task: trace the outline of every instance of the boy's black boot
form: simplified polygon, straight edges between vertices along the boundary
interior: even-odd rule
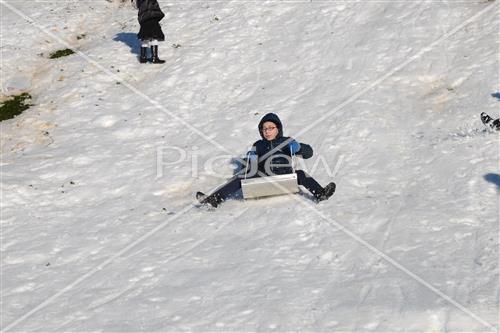
[[[215,208],[217,207],[220,202],[213,196],[208,196],[201,192],[197,192],[196,195],[197,200],[202,204],[208,204]]]
[[[482,112],[481,115],[481,119],[484,125],[490,126],[491,128],[496,130],[500,130],[500,119],[494,119],[484,112]]]
[[[500,119],[497,119],[493,121],[490,125],[490,127],[498,131],[499,129],[500,131]]]
[[[158,53],[158,45],[153,45],[152,47],[151,45],[152,59],[152,63],[158,64],[162,64],[166,62],[165,61],[159,58]]]
[[[334,193],[336,189],[336,185],[334,182],[330,182],[316,197],[317,201],[320,202],[318,201],[328,200]]]
[[[482,112],[481,115],[481,121],[482,121],[484,125],[488,125],[493,119],[493,118],[489,116],[489,115],[484,112]]]
[[[142,63],[144,63],[148,62],[147,55],[147,47],[141,47],[140,54],[139,62]]]

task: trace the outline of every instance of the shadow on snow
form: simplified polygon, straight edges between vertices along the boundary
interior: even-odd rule
[[[115,41],[121,42],[125,44],[130,47],[130,52],[138,56],[139,56],[140,52],[139,42],[136,33],[125,32],[121,32],[116,35],[113,39]]]

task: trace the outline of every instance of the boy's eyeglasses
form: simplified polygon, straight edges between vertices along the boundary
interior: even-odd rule
[[[265,132],[272,131],[278,127],[268,127],[266,128],[262,128],[262,132]]]

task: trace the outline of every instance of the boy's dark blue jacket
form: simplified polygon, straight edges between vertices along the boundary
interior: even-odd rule
[[[274,151],[272,150],[290,138],[283,136],[283,126],[278,116],[273,113],[268,113],[260,120],[258,127],[259,132],[261,135],[262,139],[254,143],[253,147],[259,159],[258,169],[259,171],[269,175],[276,174],[288,174],[294,172],[290,164],[291,158],[290,160],[291,152],[288,143],[283,145],[284,146]],[[273,122],[277,127],[279,132],[276,138],[271,141],[266,140],[263,134],[262,129],[264,122]],[[313,150],[311,146],[304,143],[300,143],[300,150],[294,155],[307,159],[313,156]],[[266,172],[265,167],[266,162],[269,159],[273,159],[267,163],[271,165],[270,169],[271,173]],[[269,156],[263,159],[264,155],[272,151],[273,151]]]

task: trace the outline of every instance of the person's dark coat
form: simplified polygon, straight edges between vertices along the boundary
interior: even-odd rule
[[[164,41],[165,37],[163,32],[159,23],[164,17],[165,15],[160,8],[157,0],[137,0],[138,16],[138,20],[140,24],[140,30],[138,34],[138,38],[142,40],[148,40],[155,39],[160,41]]]
[[[137,0],[137,7],[139,11],[138,16],[138,20],[140,24],[142,24],[147,21],[153,19],[159,22],[163,19],[165,15],[160,8],[159,4],[157,0]]]
[[[280,149],[274,150],[278,146],[290,138],[283,136],[283,126],[278,116],[273,113],[268,113],[260,120],[258,127],[262,140],[255,142],[253,146],[258,157],[259,161],[258,166],[258,170],[268,175],[288,174],[293,172],[291,165],[291,153],[288,143],[284,144]],[[278,127],[278,135],[273,141],[267,141],[263,135],[262,129],[264,122],[272,122]],[[307,159],[313,156],[313,150],[311,146],[304,143],[300,143],[300,150],[293,156],[298,156]],[[271,160],[267,163],[269,166],[267,172],[265,167],[266,163],[270,158]],[[274,151],[267,157],[264,156],[271,151]]]

